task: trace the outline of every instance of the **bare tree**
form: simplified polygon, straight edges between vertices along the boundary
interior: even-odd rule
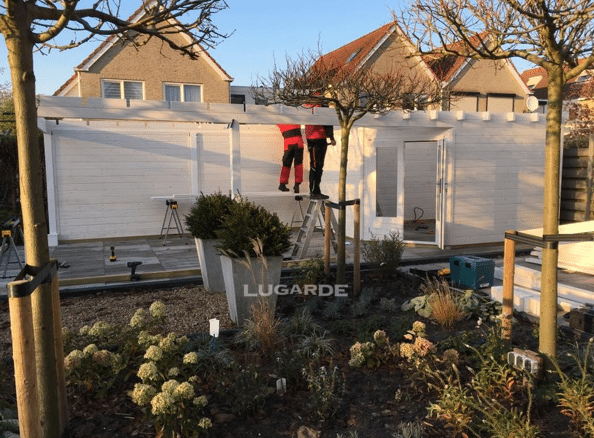
[[[420,69],[400,68],[396,65],[382,71],[365,68],[355,68],[350,65],[340,65],[328,55],[324,56],[319,52],[306,52],[294,59],[287,57],[284,69],[275,65],[267,78],[259,78],[251,90],[257,99],[267,100],[269,104],[280,103],[290,106],[323,107],[330,107],[335,109],[341,130],[338,200],[340,207],[338,217],[337,244],[337,282],[345,282],[346,183],[349,140],[350,133],[354,123],[368,113],[380,114],[397,109],[425,108],[441,101],[444,91],[436,80]]]
[[[522,58],[544,68],[548,74],[548,105],[546,117],[545,173],[544,206],[543,222],[544,234],[557,234],[559,230],[559,196],[563,93],[563,88],[567,81],[579,75],[594,62],[592,44],[594,0],[415,0],[408,11],[402,13],[408,34],[417,45],[418,52],[428,54],[434,53],[460,55],[474,58],[495,59]],[[558,249],[546,247],[543,251],[540,327],[539,347],[541,352],[552,357],[556,356],[557,302],[557,271]],[[463,46],[455,45],[456,41],[464,42]]]
[[[37,50],[66,49],[78,46],[96,37],[115,35],[140,46],[153,37],[193,58],[197,58],[200,54],[194,43],[211,46],[224,37],[210,20],[213,14],[228,7],[224,0],[142,0],[140,8],[130,19],[120,19],[121,0],[97,0],[93,1],[69,0],[4,0],[0,6],[0,30],[6,42],[14,101],[18,147],[21,200],[27,264],[31,272],[38,272],[50,262],[43,197],[40,157],[36,134],[37,118],[33,52]],[[34,323],[35,358],[24,358],[36,361],[43,437],[56,437],[60,435],[60,424],[56,399],[58,384],[55,339],[52,330],[54,323],[51,295],[48,284],[42,284],[31,296]],[[179,33],[186,33],[191,39],[178,39]]]

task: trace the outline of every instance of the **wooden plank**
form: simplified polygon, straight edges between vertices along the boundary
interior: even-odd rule
[[[570,168],[565,168],[564,166],[563,171],[563,178],[572,179],[586,179],[588,175],[588,171],[586,167]]]
[[[563,163],[563,168],[578,168],[587,167],[588,161],[587,157],[582,157],[578,158],[564,158]]]
[[[566,211],[581,212],[585,212],[586,203],[584,202],[569,200],[562,200],[561,203],[561,208]]]
[[[568,189],[581,190],[585,191],[587,188],[587,183],[585,180],[571,179],[563,179],[562,182],[562,189]]]
[[[584,190],[568,189],[563,189],[562,192],[562,199],[567,200],[578,200],[584,202],[585,202],[587,197],[586,195],[586,191]]]
[[[587,169],[586,176],[586,197],[584,215],[584,220],[588,220],[594,211],[592,207],[593,194],[592,192],[594,189],[594,134],[590,134],[589,138],[588,159]]]
[[[564,210],[560,212],[560,219],[563,221],[567,221],[574,222],[581,221],[583,218],[583,212],[579,212],[567,211]]]

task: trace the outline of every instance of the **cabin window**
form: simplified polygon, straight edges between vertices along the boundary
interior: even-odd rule
[[[104,98],[122,99],[139,100],[143,100],[144,96],[143,83],[136,81],[112,80],[102,80],[102,94]]]
[[[191,84],[174,84],[168,83],[164,85],[164,100],[171,102],[171,101],[180,102],[202,102],[202,94],[201,85]]]
[[[397,148],[393,147],[378,147],[376,150],[376,217],[397,217],[397,202],[398,198],[397,189]]]

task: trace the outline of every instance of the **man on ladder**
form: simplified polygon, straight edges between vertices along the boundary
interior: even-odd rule
[[[299,186],[303,179],[303,156],[304,144],[300,125],[284,124],[278,124],[284,140],[284,153],[282,161],[282,167],[280,177],[280,183],[278,189],[284,192],[289,191],[288,185],[291,166],[294,161],[294,179],[295,177],[294,193],[299,193]]]
[[[321,193],[320,185],[327,148],[327,144],[336,145],[336,141],[333,132],[333,126],[309,125],[305,125],[305,131],[310,159],[309,181],[310,195],[310,199],[328,199],[329,197]]]

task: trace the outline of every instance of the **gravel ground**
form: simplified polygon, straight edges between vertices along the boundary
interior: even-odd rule
[[[166,331],[181,334],[191,334],[209,331],[209,319],[216,318],[220,320],[221,330],[235,328],[234,324],[230,319],[226,297],[223,293],[210,294],[201,287],[191,285],[170,289],[148,290],[132,290],[128,292],[109,292],[97,293],[81,297],[70,297],[61,299],[61,311],[62,325],[73,331],[77,331],[85,325],[91,325],[98,321],[103,321],[111,324],[128,323],[138,308],[148,308],[155,301],[161,301],[166,305],[167,315],[165,326]],[[7,302],[0,302],[0,356],[12,355],[9,311]]]

